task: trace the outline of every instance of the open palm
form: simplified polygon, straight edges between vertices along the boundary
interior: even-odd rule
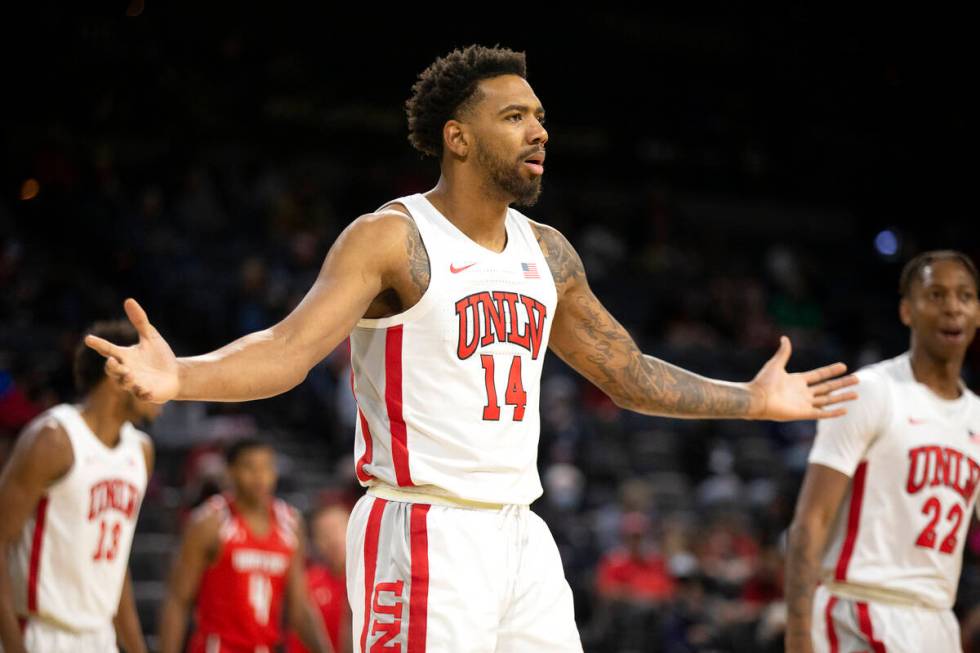
[[[177,396],[179,385],[177,360],[168,344],[150,323],[145,312],[134,299],[128,299],[123,303],[127,316],[139,335],[139,342],[131,346],[120,346],[93,335],[85,336],[85,344],[106,357],[105,373],[121,387],[127,390],[140,399],[156,403],[163,403]]]
[[[838,404],[856,399],[858,394],[852,392],[832,394],[837,390],[857,384],[859,380],[853,375],[841,376],[847,369],[843,363],[837,363],[801,373],[788,373],[785,368],[791,353],[791,344],[787,336],[782,336],[779,348],[772,358],[764,365],[749,385],[764,398],[762,411],[758,418],[778,421],[820,419],[839,416],[846,413],[846,409]]]

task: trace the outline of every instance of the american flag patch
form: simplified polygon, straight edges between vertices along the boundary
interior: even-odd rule
[[[540,278],[537,268],[535,263],[521,263],[521,266],[523,273],[524,278],[529,279],[536,279]]]

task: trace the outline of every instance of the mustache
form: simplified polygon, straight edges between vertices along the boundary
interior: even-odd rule
[[[545,154],[545,148],[535,148],[527,152],[522,155],[519,160],[523,161],[532,156],[536,154]]]

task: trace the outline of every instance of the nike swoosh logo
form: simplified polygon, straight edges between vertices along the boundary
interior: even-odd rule
[[[456,274],[461,272],[475,265],[475,263],[473,263],[460,267],[456,267],[452,264],[450,264],[450,273]]]
[[[927,420],[918,419],[911,417],[908,418],[908,423],[911,425],[922,425],[927,423]]]

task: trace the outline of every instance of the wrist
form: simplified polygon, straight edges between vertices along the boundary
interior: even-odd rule
[[[187,375],[189,371],[189,362],[184,358],[176,358],[176,385],[177,385],[173,399],[178,400],[186,400],[187,398],[183,390],[188,387],[186,380]]]
[[[749,404],[746,419],[756,420],[765,418],[768,401],[768,395],[765,389],[754,382],[748,382],[745,386],[749,394]]]

